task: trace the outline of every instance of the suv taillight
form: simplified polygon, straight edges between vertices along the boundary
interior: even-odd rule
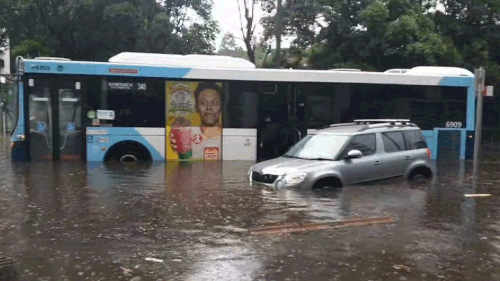
[[[427,148],[427,152],[429,160],[430,159],[432,159],[432,155],[430,150],[431,149]]]

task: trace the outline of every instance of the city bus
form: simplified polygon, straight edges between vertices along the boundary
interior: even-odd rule
[[[462,68],[417,66],[411,69],[370,72],[350,69],[314,70],[280,69],[260,69],[246,60],[222,56],[202,55],[178,55],[131,53],[119,53],[105,62],[74,61],[60,58],[17,59],[17,125],[12,133],[12,156],[14,160],[116,162],[187,160],[242,160],[261,161],[282,155],[295,143],[316,129],[333,124],[349,122],[355,119],[408,119],[420,127],[434,159],[466,159],[471,157],[474,143],[475,109],[474,74]]]

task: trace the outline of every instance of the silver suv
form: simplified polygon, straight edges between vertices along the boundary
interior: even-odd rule
[[[408,120],[395,119],[355,120],[351,123],[337,124],[317,130],[312,134],[305,137],[296,144],[283,156],[256,164],[250,168],[248,176],[252,185],[259,184],[278,189],[289,188],[309,188],[338,187],[363,182],[392,177],[403,176],[412,181],[420,182],[430,180],[435,174],[435,167],[429,150],[419,127]]]

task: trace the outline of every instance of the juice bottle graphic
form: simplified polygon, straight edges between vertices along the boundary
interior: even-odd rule
[[[175,139],[177,147],[177,151],[179,158],[183,160],[192,158],[192,138],[191,131],[189,127],[191,126],[191,122],[187,120],[187,119],[183,117],[178,117],[172,124],[171,137]]]

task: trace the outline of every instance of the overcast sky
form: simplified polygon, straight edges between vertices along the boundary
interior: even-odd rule
[[[213,15],[214,19],[218,21],[220,29],[220,33],[217,37],[216,42],[215,41],[217,49],[223,37],[226,32],[230,32],[238,38],[242,38],[241,27],[241,22],[239,18],[238,3],[237,1],[243,1],[239,0],[214,0]],[[257,19],[261,17],[263,13],[261,12],[260,7],[256,7],[255,12]],[[256,30],[260,36],[262,32],[262,28],[259,24]],[[289,45],[288,40],[283,40],[282,47],[286,47]],[[240,46],[244,47],[242,40],[237,40]],[[243,9],[243,5],[241,8]]]

